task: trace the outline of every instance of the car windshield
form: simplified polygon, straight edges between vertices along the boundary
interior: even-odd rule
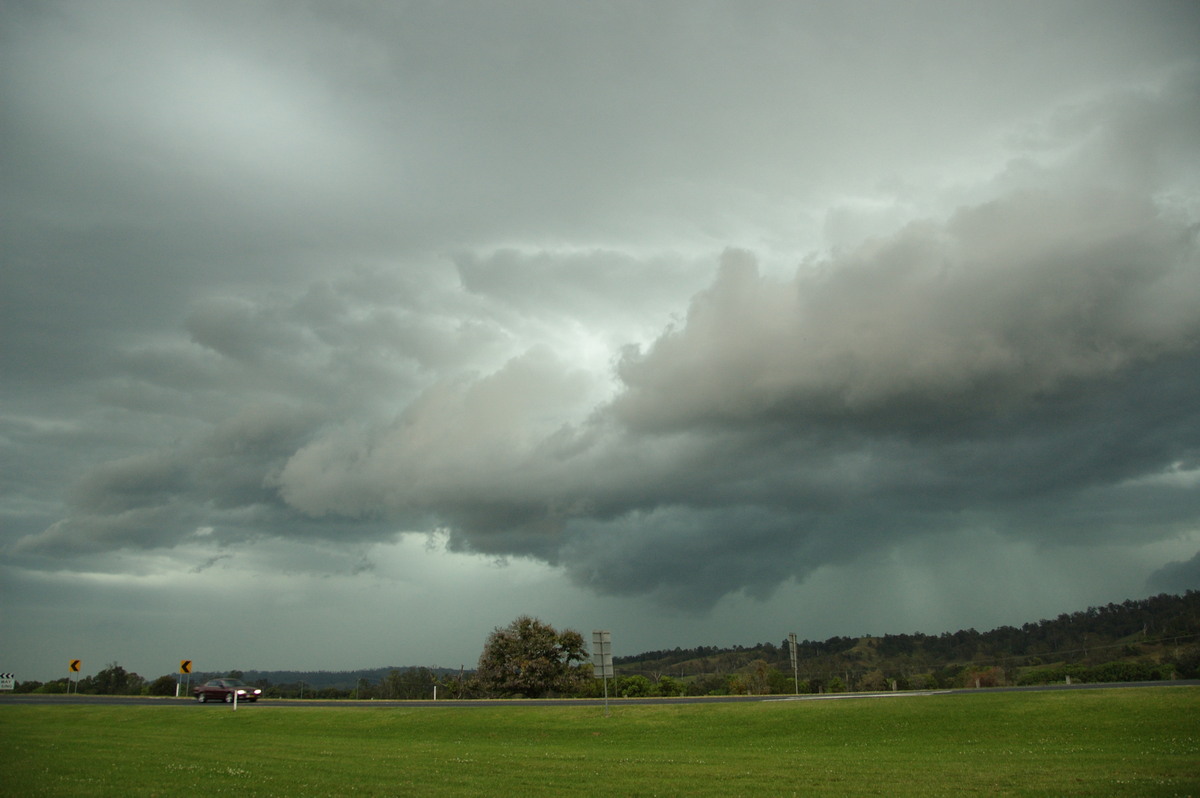
[[[224,679],[223,682],[223,686],[230,687],[241,687],[246,686],[245,683],[237,679]]]

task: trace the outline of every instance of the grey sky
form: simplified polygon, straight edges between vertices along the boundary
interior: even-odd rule
[[[994,627],[1159,591],[1200,587],[1200,15],[1192,3],[372,3],[10,2],[0,13],[0,618],[6,672],[52,679],[76,656],[93,672],[113,659],[151,678],[189,657],[200,669],[472,664],[488,631],[524,612],[576,629],[612,628],[618,651],[851,634]]]

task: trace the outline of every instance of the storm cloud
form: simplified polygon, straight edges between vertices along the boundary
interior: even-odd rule
[[[691,604],[742,588],[754,591],[895,538],[980,522],[1050,544],[1133,533],[1127,516],[1140,516],[1139,536],[1175,535],[1198,510],[1194,490],[1172,491],[1160,477],[1197,467],[1197,342],[1200,331],[1200,260],[1194,219],[1144,190],[1166,188],[1138,173],[1123,187],[1106,175],[1084,183],[1078,162],[1096,157],[1085,151],[1012,187],[985,203],[957,209],[944,221],[920,221],[847,252],[802,264],[790,280],[762,276],[750,252],[726,251],[713,283],[694,297],[684,320],[644,348],[628,348],[616,363],[616,395],[584,416],[582,383],[572,403],[569,366],[525,356],[482,378],[459,386],[439,386],[366,444],[334,435],[302,449],[283,471],[284,495],[310,513],[422,508],[440,514],[462,546],[546,557],[603,591],[666,589]],[[1196,109],[1200,98],[1190,81],[1163,102]],[[1108,143],[1110,165],[1121,169],[1121,143]],[[721,565],[706,578],[696,561]],[[576,406],[578,421],[554,411]]]
[[[1200,536],[1200,66],[1193,51],[1200,18],[1188,4],[1052,3],[1017,11],[960,4],[875,5],[619,4],[589,7],[353,3],[335,10],[281,3],[20,3],[0,13],[3,240],[0,544],[9,585],[76,576],[133,581],[177,574],[201,592],[233,573],[264,579],[335,579],[385,592],[420,580],[397,562],[420,540],[446,607],[485,566],[520,580],[560,579],[544,595],[626,600],[649,620],[659,611],[713,619],[738,600],[769,608],[781,591],[829,590],[828,574],[900,569],[882,603],[959,587],[982,563],[962,553],[984,540],[1015,575],[1031,557],[1081,563],[1052,600],[1097,601],[1120,564],[1136,563],[1123,590],[1188,589]],[[914,552],[932,552],[946,568],[936,585],[917,586],[913,564]]]

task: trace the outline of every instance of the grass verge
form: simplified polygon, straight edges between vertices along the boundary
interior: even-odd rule
[[[243,706],[236,713],[223,705],[113,706],[0,706],[0,796],[165,796],[235,794],[240,796],[541,795],[703,796],[796,795],[1044,795],[1200,796],[1200,690],[1189,687],[1160,688],[956,695],[829,701],[777,701],[742,704],[614,706],[610,717],[591,707],[535,707],[338,709]]]

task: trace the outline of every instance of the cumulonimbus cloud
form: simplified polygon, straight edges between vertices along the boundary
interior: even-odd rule
[[[1117,521],[1149,496],[1126,483],[1184,458],[1198,444],[1194,403],[1200,311],[1200,261],[1192,219],[1137,193],[1075,184],[1017,191],[956,212],[943,222],[921,222],[844,254],[805,264],[788,281],[761,275],[750,252],[728,251],[713,284],[694,299],[684,324],[619,361],[620,392],[608,403],[575,422],[549,411],[563,406],[560,365],[515,363],[490,378],[429,394],[368,446],[325,440],[299,452],[281,476],[285,494],[310,513],[419,508],[446,521],[455,545],[481,551],[533,555],[563,565],[581,581],[605,592],[658,590],[681,605],[704,604],[731,590],[759,590],[867,548],[963,523],[985,523],[1015,533],[1073,540],[1088,521],[1101,536],[1129,529]],[[1195,501],[1181,503],[1142,534],[1160,534],[1190,517]],[[1112,437],[1102,445],[1088,442],[1096,429]],[[1151,385],[1158,397],[1138,406]],[[1088,510],[1109,503],[1108,516]]]
[[[317,412],[239,452],[223,452],[217,471],[177,457],[138,480],[151,461],[137,460],[100,467],[79,486],[74,516],[23,543],[25,550],[64,546],[71,538],[119,546],[121,518],[145,508],[178,509],[165,533],[130,527],[125,545],[166,545],[200,523],[213,496],[229,497],[228,508],[267,508],[256,517],[269,535],[295,536],[286,522],[303,517],[303,534],[341,536],[357,523],[367,536],[430,528],[448,529],[452,548],[543,558],[601,592],[656,592],[680,606],[702,606],[738,589],[761,595],[780,582],[915,535],[971,524],[1052,542],[1130,534],[1129,517],[1148,519],[1137,535],[1162,536],[1197,518],[1196,499],[1137,480],[1174,468],[1194,468],[1200,448],[1200,256],[1196,233],[1194,152],[1166,131],[1152,144],[1127,132],[1128,102],[1095,110],[1051,164],[1013,166],[987,198],[847,250],[805,260],[789,278],[762,274],[749,251],[727,250],[711,285],[695,295],[685,318],[644,347],[629,346],[615,361],[615,375],[592,373],[548,345],[529,347],[493,370],[436,372],[437,353],[458,346],[471,331],[450,330],[443,346],[405,360],[405,385],[430,378],[397,412],[355,421]],[[195,343],[229,360],[272,366],[272,390],[282,390],[315,363],[341,365],[399,330],[405,340],[425,341],[421,326],[379,311],[370,325],[338,317],[336,297],[304,302],[268,315],[241,301],[211,302],[198,307],[187,325]],[[1171,131],[1194,124],[1195,79],[1146,100]],[[479,301],[520,302],[476,259],[457,266]],[[627,278],[632,266],[623,259],[613,275]],[[578,286],[561,295],[579,303]],[[490,327],[489,347],[504,337]],[[338,395],[333,378],[321,390]]]

